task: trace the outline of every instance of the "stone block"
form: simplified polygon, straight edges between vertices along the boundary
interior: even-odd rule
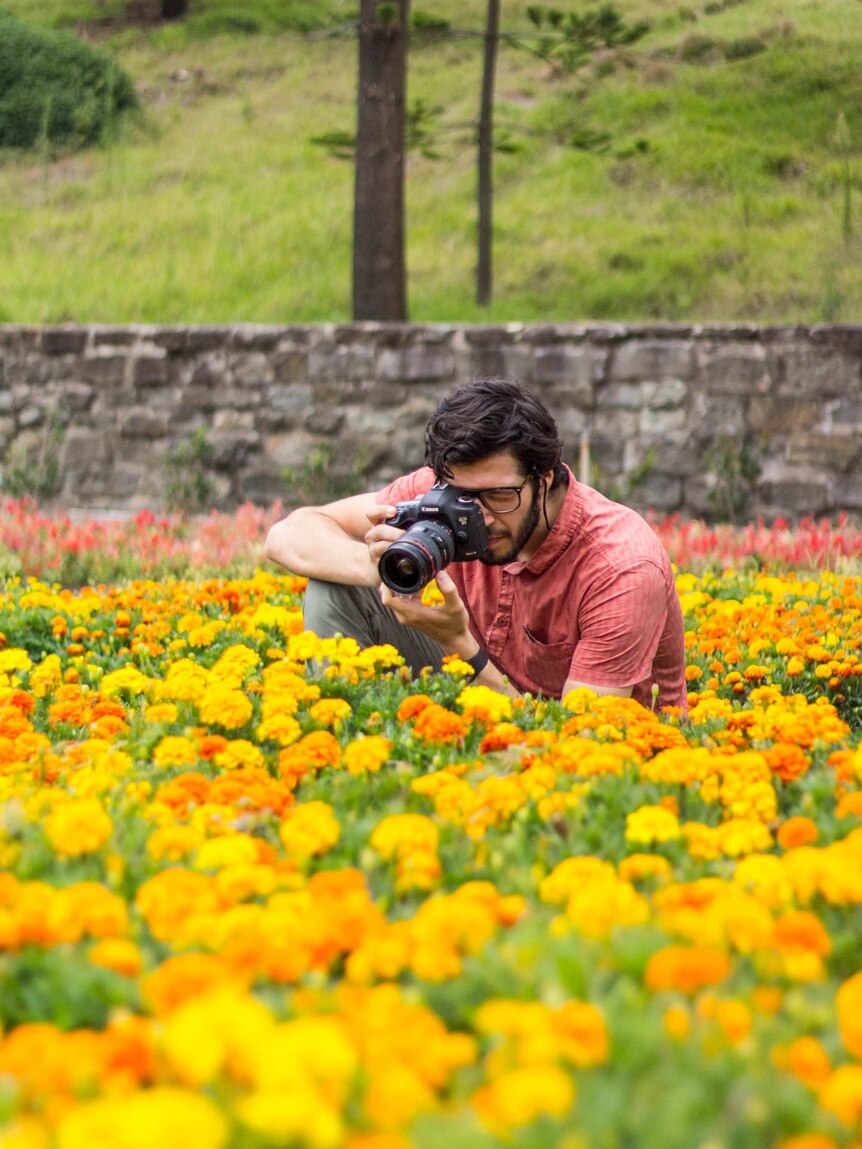
[[[114,445],[113,436],[107,433],[75,427],[70,427],[65,437],[63,456],[64,468],[70,470],[82,470],[89,466],[108,463],[114,456]]]
[[[862,398],[851,398],[837,400],[827,406],[826,422],[837,428],[852,428],[862,430]]]
[[[232,346],[251,351],[270,352],[278,346],[283,333],[281,328],[274,326],[245,324],[232,329],[230,342]]]
[[[595,399],[597,408],[602,409],[617,409],[631,411],[636,411],[640,410],[642,403],[641,383],[637,382],[613,382],[603,386],[597,391]]]
[[[133,328],[97,326],[92,329],[92,343],[94,347],[128,347],[136,343],[139,337],[138,329]]]
[[[735,437],[744,435],[746,427],[746,404],[743,399],[728,395],[709,395],[698,391],[693,397],[691,423],[696,439],[699,443],[709,443],[720,437]]]
[[[745,396],[768,391],[771,383],[765,352],[757,346],[723,347],[716,350],[703,351],[702,370],[706,390],[712,394]]]
[[[683,483],[679,477],[657,472],[650,472],[633,485],[623,501],[640,509],[651,509],[665,513],[670,513],[679,509],[683,498]]]
[[[610,371],[612,379],[616,381],[635,380],[690,379],[694,371],[694,352],[691,342],[675,339],[663,341],[629,341],[617,347],[611,359]]]
[[[778,394],[784,396],[796,396],[814,399],[830,396],[845,397],[859,394],[862,389],[862,370],[859,357],[844,355],[826,348],[818,349],[799,347],[785,349],[778,354]]]
[[[28,429],[40,426],[45,422],[46,411],[42,406],[30,404],[22,408],[19,412],[17,418],[19,428],[24,429]]]
[[[283,476],[277,469],[272,469],[261,465],[251,469],[244,470],[237,479],[236,489],[238,497],[243,501],[248,501],[261,506],[269,505],[278,501],[285,502],[288,494],[288,489]]]
[[[753,396],[750,401],[748,423],[751,430],[768,434],[787,433],[811,430],[822,424],[824,405],[816,400],[790,397],[780,399],[766,396]]]
[[[793,518],[809,515],[820,515],[828,512],[832,505],[832,494],[828,478],[818,471],[806,471],[770,460],[764,468],[762,476],[756,487],[756,496],[759,504],[777,508],[784,508],[783,512]]]
[[[130,438],[151,440],[160,439],[168,432],[168,420],[165,415],[153,412],[150,408],[137,406],[124,410],[120,415],[118,421],[119,432],[123,437]]]
[[[88,333],[86,329],[78,327],[48,327],[43,330],[41,345],[42,352],[46,355],[51,356],[72,354],[73,355],[81,354],[86,346]]]
[[[862,439],[852,434],[817,434],[796,433],[790,438],[787,444],[785,454],[786,461],[793,466],[826,470],[846,471],[857,462],[862,454]]]
[[[129,361],[125,355],[104,355],[85,358],[79,363],[78,374],[82,380],[96,387],[113,387],[124,384],[128,376]]]
[[[149,356],[132,360],[132,380],[135,386],[160,386],[168,383],[168,362],[166,357],[157,357]]]
[[[357,381],[375,377],[375,351],[373,346],[358,343],[345,344],[329,344],[310,349],[308,356],[308,377],[311,382],[336,380]]]
[[[308,353],[305,349],[292,348],[281,350],[269,357],[274,379],[280,383],[300,383],[305,380],[308,369]]]
[[[251,352],[244,355],[235,356],[231,361],[230,372],[232,384],[237,387],[259,386],[272,380],[273,372],[266,356],[260,352]]]
[[[16,432],[16,423],[12,418],[6,417],[0,417],[0,452],[5,451],[15,436]]]
[[[660,381],[647,381],[643,383],[641,390],[643,401],[646,406],[654,410],[667,410],[680,407],[685,403],[689,392],[688,384],[679,379],[668,378]]]
[[[59,406],[65,411],[73,415],[77,415],[87,412],[92,405],[95,396],[95,392],[92,386],[82,383],[69,382],[64,387],[59,397]]]
[[[385,349],[380,353],[379,368],[379,377],[384,380],[398,380],[406,382],[418,382],[454,379],[456,362],[454,352],[449,345],[429,345],[424,343],[397,349]]]
[[[609,353],[607,349],[588,346],[575,346],[553,345],[536,347],[533,354],[531,378],[534,383],[565,384],[575,393],[584,392],[590,397],[594,385],[598,384],[604,379]]]
[[[328,437],[337,435],[345,425],[345,412],[329,408],[317,408],[311,410],[305,419],[304,424],[305,429],[312,434]]]
[[[218,470],[234,470],[243,465],[252,454],[256,453],[260,445],[260,437],[255,431],[244,431],[214,430],[207,433],[206,440],[212,452],[212,465]]]
[[[213,414],[212,425],[215,430],[252,432],[256,431],[255,413],[251,411],[218,410]]]
[[[641,435],[656,438],[682,431],[687,425],[687,415],[685,410],[681,408],[656,410],[646,407],[640,411],[639,430]]]
[[[862,510],[862,469],[858,468],[853,474],[843,475],[835,480],[833,486],[833,495],[834,507],[835,511],[847,510],[858,511]]]

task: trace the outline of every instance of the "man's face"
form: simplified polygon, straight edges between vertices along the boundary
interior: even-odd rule
[[[506,450],[474,463],[452,465],[449,482],[467,493],[474,491],[489,492],[501,488],[523,487],[520,493],[520,505],[514,510],[504,513],[491,510],[477,499],[477,503],[482,511],[490,545],[480,559],[487,565],[501,565],[514,561],[524,550],[527,558],[541,539],[533,539],[539,525],[541,480],[535,477],[529,478],[523,474],[522,467],[512,454]]]

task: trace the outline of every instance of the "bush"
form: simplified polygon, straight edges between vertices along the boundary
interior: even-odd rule
[[[20,20],[5,9],[0,8],[0,147],[30,148],[40,140],[82,146],[98,141],[122,113],[139,107],[132,80],[106,53],[83,42],[71,33],[34,27]]]

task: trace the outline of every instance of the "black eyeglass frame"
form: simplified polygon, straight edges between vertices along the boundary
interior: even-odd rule
[[[522,484],[515,486],[498,486],[473,490],[458,487],[460,495],[466,496],[479,501],[490,513],[503,515],[513,513],[519,509],[521,505],[523,489],[538,476],[534,474],[527,477]],[[501,510],[489,505],[483,497],[492,492],[512,492],[516,497],[516,502],[514,506],[505,510]]]

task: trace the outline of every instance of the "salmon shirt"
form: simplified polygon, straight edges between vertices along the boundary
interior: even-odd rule
[[[550,532],[530,559],[497,566],[475,561],[451,564],[447,568],[467,609],[472,633],[496,666],[522,692],[560,698],[567,679],[598,687],[632,688],[632,697],[648,708],[671,706],[687,709],[683,618],[669,556],[651,528],[638,513],[577,482],[567,467],[569,481],[564,501]],[[434,484],[433,470],[424,468],[397,479],[376,495],[378,503],[393,504],[423,495]],[[653,687],[659,688],[654,704]]]

